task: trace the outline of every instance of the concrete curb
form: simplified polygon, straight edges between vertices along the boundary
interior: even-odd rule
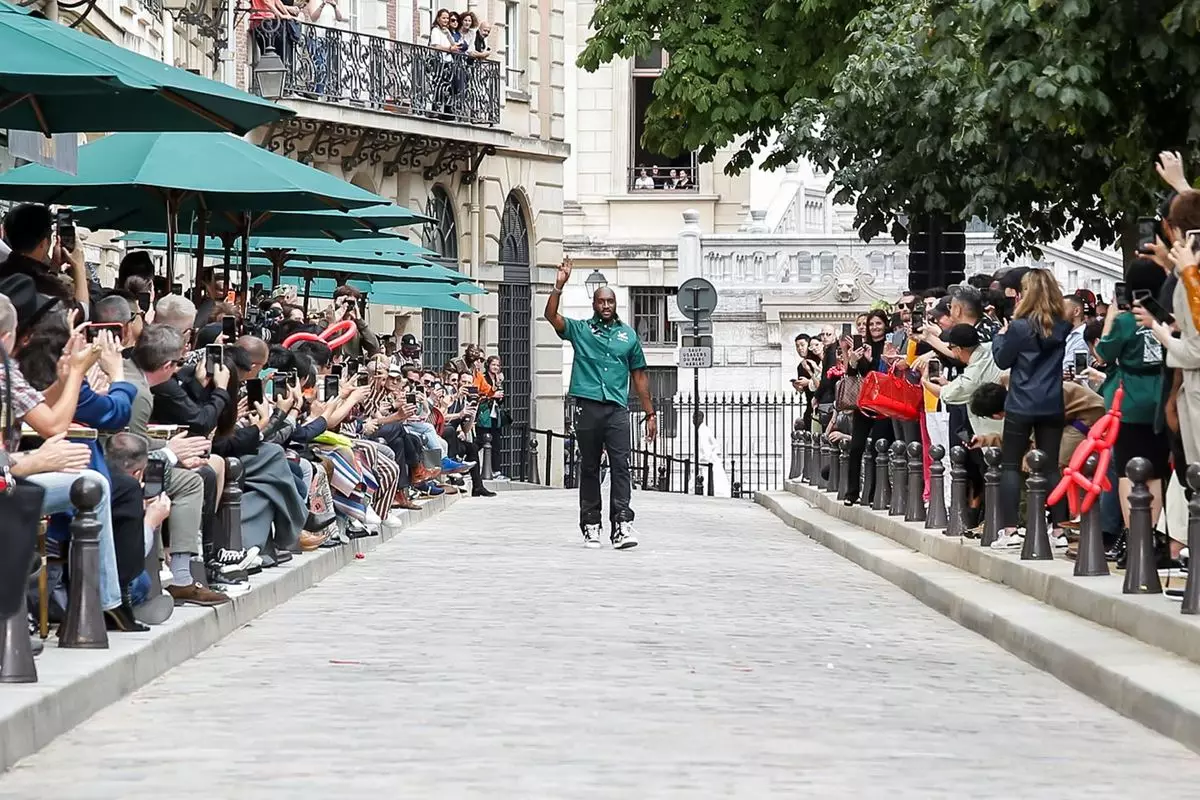
[[[834,497],[807,485],[788,482],[787,491],[805,500],[829,515],[882,535],[908,548],[981,577],[1013,588],[1042,602],[1200,664],[1200,617],[1181,615],[1179,604],[1161,595],[1126,595],[1122,593],[1123,576],[1117,575],[1078,578],[1073,575],[1074,562],[1062,557],[1049,561],[1020,561],[1019,554],[981,548],[976,540],[947,537],[940,532],[925,530],[920,523],[908,523],[862,506],[846,507]]]
[[[536,483],[512,480],[504,481],[490,481],[484,481],[485,486],[489,489],[496,492],[530,491],[549,490],[562,487],[547,486],[542,484]]]
[[[439,497],[424,502],[421,511],[404,511],[398,524],[385,523],[379,536],[353,540],[349,545],[295,556],[289,563],[252,577],[252,591],[217,608],[177,607],[169,621],[145,634],[110,634],[110,649],[59,651],[53,632],[37,661],[39,683],[0,685],[0,773],[96,713],[219,641],[230,633],[309,588],[354,561],[357,553],[369,553],[405,530],[445,510],[455,498]]]
[[[785,493],[759,493],[756,500],[790,526],[843,557],[897,585],[928,606],[1118,712],[1200,753],[1200,667],[1182,658],[1056,608],[986,578],[969,573],[858,526],[854,521],[834,518],[805,500]]]

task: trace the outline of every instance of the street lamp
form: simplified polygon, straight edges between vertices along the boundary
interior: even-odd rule
[[[254,78],[258,91],[259,96],[269,100],[276,101],[282,98],[286,72],[286,67],[282,59],[273,47],[269,47],[259,55],[254,67]]]
[[[585,282],[589,295],[594,295],[597,290],[608,285],[608,279],[597,269],[593,269],[592,273],[588,277]]]

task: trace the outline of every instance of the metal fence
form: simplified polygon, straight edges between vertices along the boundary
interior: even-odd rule
[[[654,398],[654,406],[658,413],[658,437],[654,443],[639,442],[644,436],[644,413],[630,411],[633,438],[653,454],[672,459],[694,461],[693,420],[697,412],[702,415],[701,440],[699,444],[699,459],[713,464],[714,495],[751,498],[755,492],[782,490],[790,464],[791,435],[795,422],[805,412],[802,397],[794,393],[702,393],[697,397],[685,394]]]
[[[431,48],[377,36],[294,21],[283,24],[277,20],[265,20],[252,26],[251,67],[257,64],[258,56],[272,48],[285,64],[284,96],[307,98],[482,125],[497,125],[500,118],[500,62],[437,51]]]
[[[695,452],[693,440],[693,417],[698,411],[702,416],[701,439],[699,443],[701,490],[704,495],[752,498],[756,492],[782,490],[791,465],[791,436],[796,422],[804,413],[803,399],[798,395],[763,393],[708,393],[695,397],[683,394],[654,398],[654,406],[658,413],[658,436],[654,442],[645,442],[645,415],[640,411],[630,411],[633,480],[636,488],[678,492],[695,492]],[[549,484],[552,476],[561,474],[568,489],[577,485],[578,453],[569,421],[574,419],[573,402],[568,398],[565,432],[520,427],[518,438],[527,443],[526,456],[511,468],[511,477]]]

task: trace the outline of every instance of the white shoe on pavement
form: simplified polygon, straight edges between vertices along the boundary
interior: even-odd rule
[[[582,527],[585,548],[592,549],[599,549],[601,546],[601,540],[602,526],[599,524],[589,524]]]
[[[1019,531],[1014,531],[1010,533],[1006,532],[1001,532],[990,546],[991,549],[1004,550],[1019,548],[1023,545],[1024,537]]]
[[[611,541],[614,548],[619,550],[632,548],[638,546],[638,541],[631,521],[618,521],[611,537]]]

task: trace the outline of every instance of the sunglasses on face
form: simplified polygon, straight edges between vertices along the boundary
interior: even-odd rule
[[[914,304],[910,302],[900,302],[897,307],[902,310],[911,310]]]

